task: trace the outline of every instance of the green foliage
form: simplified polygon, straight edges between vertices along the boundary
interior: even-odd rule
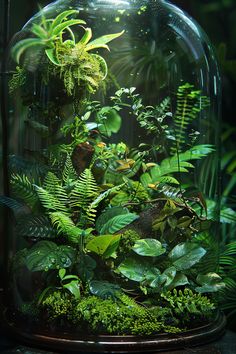
[[[72,247],[63,245],[59,247],[56,243],[49,241],[38,241],[32,248],[27,251],[27,255],[25,261],[25,263],[29,270],[33,272],[42,271],[46,272],[50,270],[55,269],[66,268],[71,267],[75,260],[75,251]]]
[[[59,291],[54,291],[46,297],[43,301],[41,305],[42,309],[47,312],[49,321],[53,321],[57,319],[65,319],[72,310],[73,306],[73,302],[70,295],[65,292]]]
[[[105,223],[100,231],[101,234],[105,234],[108,233],[113,234],[116,232],[121,230],[125,227],[130,224],[134,221],[138,219],[138,217],[136,214],[132,213],[126,213],[128,214],[119,215],[115,216]]]
[[[29,207],[33,209],[38,201],[38,197],[34,187],[33,181],[31,182],[27,176],[23,174],[23,175],[16,174],[11,176],[11,181],[10,181],[13,193],[20,199],[26,203]]]
[[[119,245],[120,237],[122,236],[118,235],[103,235],[101,236],[97,236],[90,240],[86,245],[87,250],[88,250],[95,253],[104,258],[108,258],[112,256],[115,252]]]
[[[98,189],[96,181],[90,169],[85,169],[81,174],[72,191],[70,197],[70,204],[72,208],[77,209],[82,209],[84,218],[83,222],[94,222],[96,215],[96,211],[95,207],[89,208],[90,204],[98,197]]]
[[[58,235],[57,231],[53,228],[50,222],[50,220],[46,215],[42,214],[43,215],[29,215],[18,218],[16,228],[17,235],[23,237],[27,239],[35,240],[50,239],[55,239]]]
[[[26,81],[26,74],[25,69],[21,68],[18,66],[16,67],[16,71],[13,75],[9,82],[9,93],[12,94],[13,94],[15,90],[23,86],[25,86],[24,85]]]
[[[149,238],[150,239],[141,239],[135,242],[135,243],[132,249],[133,249],[133,251],[139,255],[143,256],[152,257],[156,257],[161,255],[165,253],[167,251],[166,250],[158,240]]]
[[[95,334],[114,334],[122,335],[126,334],[137,335],[149,335],[162,332],[173,333],[179,332],[179,328],[172,327],[163,323],[158,321],[146,308],[138,305],[135,301],[131,299],[128,301],[129,305],[123,304],[127,302],[127,298],[122,295],[120,301],[115,301],[111,299],[105,299],[105,300],[92,296],[83,299],[76,307],[73,313],[73,321],[77,324],[81,324],[81,322],[87,325],[89,331]]]
[[[102,281],[94,280],[89,282],[89,289],[92,295],[95,295],[103,299],[113,298],[113,299],[117,298],[118,295],[121,291],[121,289],[119,285],[117,284],[110,283],[106,281]]]
[[[200,321],[205,320],[211,317],[214,313],[215,305],[207,297],[200,294],[196,294],[191,290],[186,287],[183,291],[174,289],[172,292],[162,293],[161,296],[167,303],[167,305],[171,307],[174,316],[176,316],[180,321],[182,326],[191,325],[191,321]]]
[[[210,105],[209,98],[203,96],[200,90],[195,90],[193,85],[187,83],[182,85],[178,88],[177,97],[177,105],[176,112],[174,116],[174,132],[176,141],[175,142],[176,145],[173,148],[173,152],[181,152],[186,143],[186,133],[189,133],[188,129],[191,122],[196,119],[197,115],[207,107]]]
[[[117,253],[118,251],[118,255],[123,256],[129,254],[129,253],[132,249],[136,241],[140,239],[140,235],[135,231],[131,229],[132,230],[127,230],[121,234],[120,242],[118,248]]]
[[[175,246],[171,251],[168,256],[172,263],[176,268],[177,269],[182,271],[190,268],[201,260],[202,257],[206,254],[206,250],[195,243],[185,242],[187,243],[182,243]]]

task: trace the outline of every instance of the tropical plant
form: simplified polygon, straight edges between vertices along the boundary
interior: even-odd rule
[[[14,157],[11,170],[11,186],[12,198],[2,197],[1,202],[13,209],[18,233],[28,244],[15,255],[12,266],[12,290],[19,284],[22,273],[41,280],[36,287],[36,293],[27,293],[17,310],[26,315],[35,308],[39,312],[36,318],[69,328],[76,326],[81,333],[85,330],[94,333],[148,335],[165,332],[176,333],[192,326],[184,312],[198,323],[210,320],[215,308],[210,298],[219,290],[224,291],[223,272],[214,265],[205,271],[203,265],[208,255],[208,243],[200,244],[204,233],[209,235],[213,219],[208,217],[206,204],[211,202],[192,196],[193,183],[187,174],[195,169],[196,163],[214,152],[214,147],[210,145],[200,145],[192,137],[186,146],[183,136],[189,132],[189,127],[208,104],[208,99],[190,84],[181,85],[175,96],[166,98],[156,105],[146,105],[134,87],[118,89],[106,102],[89,99],[107,75],[107,65],[103,57],[90,51],[103,48],[108,49],[107,43],[121,36],[123,32],[102,36],[92,41],[92,31],[83,20],[70,18],[77,11],[69,10],[60,14],[54,19],[47,19],[42,15],[30,29],[31,38],[21,40],[13,47],[12,54],[19,67],[10,84],[12,90],[20,86],[29,112],[38,112],[26,118],[26,126],[45,142],[45,148],[32,154],[41,162],[38,174],[33,163],[28,166],[24,160]],[[51,104],[44,116],[37,93],[32,97],[29,83],[32,73],[27,65],[27,57],[33,56],[36,47],[40,48],[39,81],[47,88],[52,87]],[[129,146],[128,142],[119,140],[119,135],[123,128],[123,119],[127,116],[148,136],[147,141]],[[71,26],[79,25],[84,35],[78,40]],[[66,119],[62,120],[64,104],[69,106]],[[62,89],[67,95],[60,95]]]

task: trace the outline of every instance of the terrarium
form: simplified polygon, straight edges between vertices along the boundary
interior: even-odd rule
[[[9,252],[6,319],[15,330],[25,338],[48,345],[93,351],[136,351],[153,350],[186,343],[186,338],[190,338],[190,344],[199,344],[206,334],[217,335],[222,331],[223,321],[217,309],[217,293],[224,285],[218,273],[219,149],[220,78],[213,50],[205,33],[191,18],[173,4],[162,0],[139,1],[111,0],[59,0],[39,11],[13,39],[9,53],[9,69],[12,74],[9,80],[9,179],[10,195],[0,198],[12,210],[7,238]]]

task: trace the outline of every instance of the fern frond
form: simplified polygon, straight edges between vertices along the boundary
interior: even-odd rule
[[[18,198],[24,201],[26,205],[28,205],[30,208],[34,208],[35,205],[38,201],[38,196],[36,191],[35,190],[34,186],[33,181],[31,182],[27,176],[23,174],[21,177],[19,174],[14,174],[16,175],[12,175],[10,183],[11,183],[12,190],[14,195]]]
[[[177,97],[177,105],[176,112],[174,118],[175,141],[176,145],[171,149],[172,153],[176,153],[176,151],[181,151],[186,142],[186,133],[189,126],[192,121],[195,120],[198,114],[207,107],[209,106],[209,98],[202,95],[200,90],[195,90],[193,85],[186,83],[178,88]]]
[[[62,175],[64,183],[68,183],[69,180],[76,180],[77,178],[77,174],[73,166],[71,158],[69,154],[68,153],[66,160],[63,171]]]
[[[63,212],[67,214],[70,212],[68,207],[54,195],[49,192],[45,189],[41,187],[35,185],[35,188],[37,192],[39,198],[43,207],[47,209],[49,211],[59,211]]]
[[[57,176],[54,173],[50,172],[49,172],[46,177],[44,181],[43,188],[47,191],[52,195],[56,196],[59,201],[65,205],[69,204],[69,200],[66,192],[61,184],[61,182]]]
[[[66,235],[69,241],[74,243],[78,243],[80,241],[80,237],[82,230],[75,226],[74,222],[71,219],[68,215],[61,212],[54,212],[49,214],[51,221],[53,225],[58,231],[60,233]]]
[[[56,231],[52,226],[49,219],[46,215],[28,215],[24,217],[21,217],[18,221],[16,225],[16,229],[17,235],[18,235],[25,238],[29,238],[33,240],[46,239],[53,239],[57,237],[57,233]]]
[[[80,208],[85,211],[89,206],[98,196],[98,187],[95,179],[90,169],[85,169],[81,174],[78,179],[72,192],[71,191],[70,202],[71,207],[76,208]]]

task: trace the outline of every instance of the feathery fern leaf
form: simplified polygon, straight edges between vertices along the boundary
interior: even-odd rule
[[[2,204],[6,206],[11,209],[14,214],[16,217],[20,214],[27,214],[26,206],[20,203],[16,200],[6,196],[0,196],[0,204]]]
[[[68,240],[73,243],[77,243],[77,245],[80,241],[80,238],[84,231],[85,230],[79,229],[81,228],[76,227],[74,223],[69,216],[61,212],[52,212],[54,213],[50,213],[51,223],[52,221],[53,226],[57,228],[58,232],[67,236]]]
[[[21,217],[18,221],[16,225],[16,231],[19,236],[32,239],[34,240],[43,239],[52,239],[56,238],[58,234],[57,232],[52,226],[48,217],[44,215],[28,215],[30,216]]]
[[[58,200],[65,205],[67,205],[69,202],[67,194],[61,184],[61,182],[57,176],[51,172],[48,172],[48,173],[44,181],[43,188],[51,194],[57,197]]]
[[[38,196],[36,191],[35,190],[33,182],[31,182],[27,176],[23,174],[22,176],[21,176],[17,174],[11,176],[11,185],[13,192],[14,195],[18,198],[24,201],[30,208],[34,208],[35,205],[38,201]]]
[[[195,90],[193,85],[187,83],[182,85],[178,88],[177,97],[177,105],[176,112],[174,118],[174,128],[175,130],[176,146],[172,147],[172,152],[176,154],[176,151],[181,151],[184,146],[186,142],[186,133],[190,124],[197,116],[204,109],[209,106],[209,97],[203,96],[200,90]]]
[[[96,181],[90,169],[85,169],[81,174],[78,180],[75,185],[70,197],[71,203],[70,201],[70,206],[77,209],[81,209],[84,214],[85,218],[89,221],[93,222],[94,220],[94,214],[95,210],[93,206],[89,208],[90,204],[98,197],[98,187],[96,183]]]
[[[73,166],[71,158],[69,154],[68,153],[66,160],[63,171],[62,175],[64,183],[68,183],[69,180],[76,180],[77,178],[77,174]]]
[[[68,207],[62,202],[54,195],[49,192],[45,189],[41,187],[35,185],[35,188],[36,190],[42,205],[49,211],[60,211],[67,214],[70,212]]]

